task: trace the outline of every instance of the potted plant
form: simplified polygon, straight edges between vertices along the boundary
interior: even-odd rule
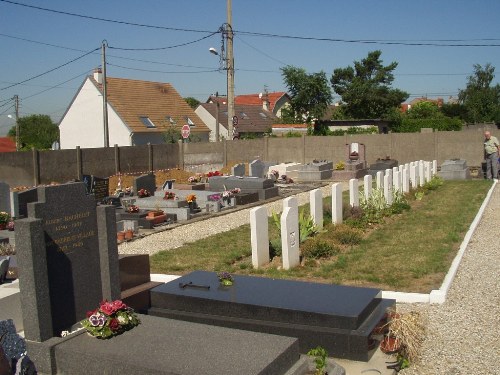
[[[140,189],[137,194],[138,194],[138,197],[141,198],[150,197],[151,194],[150,193],[147,189]]]
[[[166,191],[163,198],[165,200],[174,200],[176,195],[175,194],[174,192]]]
[[[121,231],[117,232],[117,241],[119,242],[123,242],[125,239],[125,233],[124,231]]]
[[[224,271],[217,273],[217,276],[221,285],[224,286],[232,286],[234,282],[234,280],[231,274],[225,271]]]
[[[164,211],[160,209],[160,207],[158,203],[156,203],[155,206],[155,210],[149,211],[147,215],[150,218],[154,218],[158,216],[160,216],[164,214]]]
[[[127,212],[130,213],[138,213],[139,211],[139,207],[135,205],[129,205],[127,208]]]
[[[191,209],[193,209],[197,207],[196,202],[196,195],[194,194],[190,194],[186,196],[186,201],[187,201],[190,208]]]

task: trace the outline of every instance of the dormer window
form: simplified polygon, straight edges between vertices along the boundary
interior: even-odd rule
[[[156,127],[152,121],[151,121],[149,117],[145,116],[139,116],[140,121],[148,128],[156,128]]]
[[[189,117],[185,116],[185,119],[187,123],[190,127],[194,127],[195,125],[194,123]]]
[[[170,116],[166,116],[166,120],[171,126],[175,126],[176,125],[176,121]]]
[[[266,119],[264,118],[267,118],[266,114],[262,113],[264,112],[259,112],[259,114],[262,118]]]
[[[240,117],[243,119],[249,119],[248,115],[244,112],[240,112]]]

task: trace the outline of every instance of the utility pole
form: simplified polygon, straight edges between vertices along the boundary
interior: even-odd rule
[[[232,0],[227,0],[227,27],[226,31],[227,45],[226,57],[227,79],[227,92],[228,114],[228,131],[229,139],[233,139],[233,118],[235,114],[234,103],[234,66],[233,43],[232,13]]]
[[[14,99],[15,106],[15,110],[16,130],[16,151],[19,151],[20,149],[20,135],[19,116],[19,97],[18,95],[14,95],[13,99]]]
[[[107,41],[103,39],[102,46],[102,79],[103,101],[103,115],[104,137],[104,147],[109,147],[109,134],[108,121],[107,98],[107,87],[106,64],[106,47]]]
[[[217,91],[215,95],[216,99],[216,113],[215,117],[216,121],[215,128],[215,142],[219,142],[220,140],[220,134],[219,115],[219,110],[220,106],[218,97],[219,97],[218,93]]]

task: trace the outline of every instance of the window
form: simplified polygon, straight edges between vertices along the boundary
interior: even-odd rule
[[[175,126],[176,125],[176,121],[170,116],[166,116],[166,120],[171,126]]]
[[[194,123],[189,117],[185,116],[185,119],[187,123],[190,127],[194,127],[195,125]]]
[[[154,128],[156,127],[152,121],[151,121],[149,117],[145,116],[140,116],[139,118],[144,125],[148,128]]]
[[[249,119],[249,118],[245,112],[240,112],[240,117],[243,119]]]

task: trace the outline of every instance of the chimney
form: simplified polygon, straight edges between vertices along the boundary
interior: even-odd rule
[[[97,83],[102,84],[102,72],[101,68],[95,68],[94,71],[93,76]]]
[[[267,92],[266,90],[263,96],[262,94],[262,99],[263,109],[267,111],[270,111],[270,104],[269,97]]]

